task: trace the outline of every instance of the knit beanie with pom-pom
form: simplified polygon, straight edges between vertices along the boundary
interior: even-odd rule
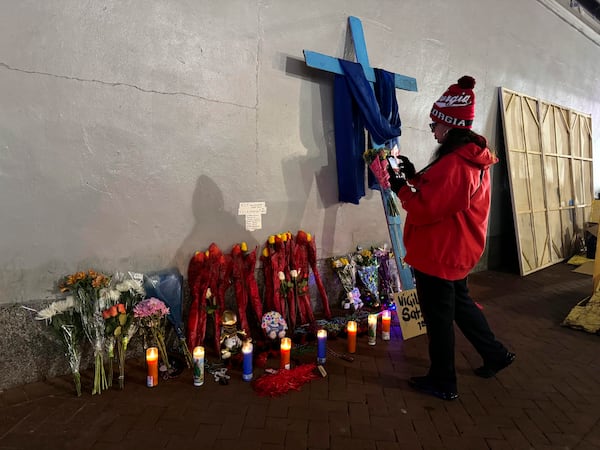
[[[475,80],[472,76],[465,75],[458,80],[457,84],[451,85],[437,101],[433,105],[430,115],[431,119],[437,123],[442,123],[454,128],[471,129],[475,113],[475,96],[473,90],[475,84]]]

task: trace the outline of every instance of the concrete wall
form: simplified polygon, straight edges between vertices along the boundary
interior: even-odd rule
[[[0,304],[26,304],[53,297],[57,278],[80,269],[151,271],[175,265],[185,274],[190,255],[214,242],[227,251],[238,241],[260,246],[271,233],[304,229],[315,234],[321,258],[351,251],[355,246],[389,240],[379,194],[371,192],[358,205],[338,204],[332,114],[332,76],[304,66],[302,49],[342,57],[347,44],[347,19],[351,14],[362,19],[371,65],[417,78],[419,92],[397,92],[403,124],[402,150],[419,168],[426,164],[435,145],[428,127],[431,103],[464,73],[477,78],[476,130],[488,136],[493,146],[499,142],[498,86],[502,86],[593,115],[593,129],[600,126],[600,53],[598,44],[575,29],[537,0],[380,1],[169,0],[94,1],[58,0],[51,1],[4,1],[0,22]],[[262,229],[250,233],[238,211],[239,202],[265,201],[268,211],[262,218]],[[508,212],[492,215],[490,240],[499,244],[509,231],[505,225]],[[506,205],[507,187],[500,168],[496,172],[497,210]]]
[[[58,0],[51,2],[9,2],[0,18],[0,303],[21,302],[49,297],[57,277],[81,268],[152,270],[175,264],[185,271],[189,255],[214,241],[226,249],[239,240],[259,245],[269,234],[303,228],[316,235],[322,258],[345,252],[359,243],[388,240],[378,193],[370,193],[359,206],[338,203],[333,138],[331,76],[304,67],[303,48],[337,56],[344,55],[349,14],[362,19],[372,65],[417,78],[419,93],[398,91],[403,124],[402,150],[420,166],[425,164],[435,146],[427,127],[430,104],[464,72],[476,76],[477,112],[475,128],[496,142],[498,117],[497,88],[503,86],[594,115],[594,129],[598,129],[600,88],[599,47],[537,1],[463,0],[459,2],[423,1],[182,1],[95,1]],[[268,209],[261,230],[249,233],[237,211],[240,201],[265,201]]]

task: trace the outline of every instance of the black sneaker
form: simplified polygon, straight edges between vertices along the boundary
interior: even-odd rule
[[[516,354],[509,352],[507,352],[504,358],[500,363],[492,364],[485,364],[478,368],[474,369],[474,373],[478,376],[484,378],[489,378],[493,377],[500,371],[512,364],[516,357]]]
[[[422,376],[420,377],[411,377],[408,382],[409,386],[414,389],[423,393],[431,395],[444,400],[449,401],[457,399],[460,395],[454,390],[442,389],[439,385],[426,376]]]

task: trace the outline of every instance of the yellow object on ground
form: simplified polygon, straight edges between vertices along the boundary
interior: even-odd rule
[[[600,244],[596,248],[593,276],[593,284],[592,295],[582,300],[572,309],[564,320],[562,325],[577,329],[580,329],[592,333],[600,333]]]
[[[572,309],[564,320],[562,325],[577,329],[583,330],[590,333],[600,333],[600,292],[595,292],[593,296],[585,298],[581,301]]]
[[[567,262],[568,264],[573,265],[581,265],[587,262],[590,262],[595,260],[586,257],[582,255],[573,255]]]

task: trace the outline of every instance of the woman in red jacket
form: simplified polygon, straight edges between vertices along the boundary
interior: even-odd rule
[[[490,167],[498,160],[487,147],[486,139],[470,130],[473,122],[475,99],[473,91],[475,79],[464,75],[457,83],[451,86],[433,106],[430,116],[433,121],[430,126],[435,138],[440,145],[434,155],[432,163],[418,173],[406,157],[401,156],[400,172],[390,173],[390,182],[407,213],[404,230],[405,260],[414,270],[417,291],[427,330],[429,345],[430,368],[427,375],[409,379],[409,385],[413,388],[446,400],[458,399],[455,365],[455,349],[454,322],[483,358],[483,366],[474,370],[477,375],[488,379],[513,362],[515,355],[496,339],[483,314],[468,294],[467,275],[480,259],[485,247],[490,200]]]

